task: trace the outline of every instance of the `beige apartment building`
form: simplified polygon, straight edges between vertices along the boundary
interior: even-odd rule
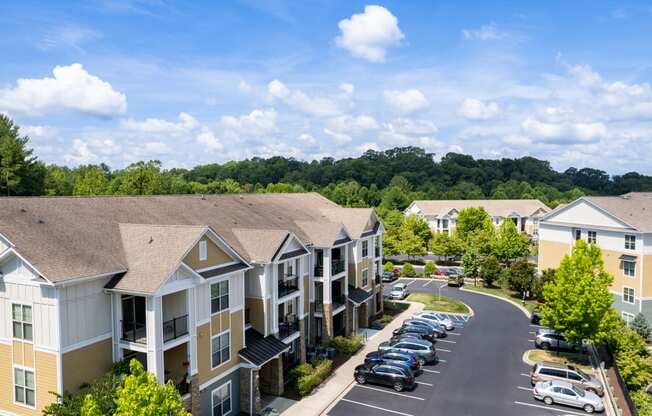
[[[5,316],[0,327],[0,381],[9,388],[0,389],[0,415],[36,415],[57,398],[53,394],[73,393],[108,371],[114,361],[136,358],[162,383],[172,379],[193,414],[253,414],[261,408],[261,395],[282,395],[289,369],[306,359],[306,350],[340,333],[347,334],[367,325],[371,318],[382,311],[381,285],[379,280],[382,226],[373,210],[342,208],[317,194],[259,194],[202,196],[3,198],[0,205],[0,310]]]
[[[641,311],[652,322],[652,193],[630,193],[620,196],[598,197],[582,197],[569,204],[557,208],[541,219],[539,227],[539,246],[538,269],[557,268],[564,255],[569,254],[576,240],[582,239],[601,248],[606,271],[613,275],[615,280],[610,289],[614,299],[614,304],[624,320],[630,321]]]
[[[512,220],[520,231],[532,235],[537,235],[540,218],[551,210],[539,200],[530,200],[524,199],[522,200],[415,200],[404,210],[405,215],[416,214],[424,217],[434,232],[452,233],[456,227],[457,218],[461,209],[472,207],[483,207],[491,217],[494,224],[497,228],[503,220],[508,218]]]

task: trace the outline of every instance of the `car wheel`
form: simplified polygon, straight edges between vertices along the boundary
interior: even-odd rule
[[[363,375],[357,375],[356,378],[357,383],[361,384],[365,384],[366,382],[366,377]]]
[[[548,396],[546,396],[545,398],[544,396],[543,402],[547,405],[552,405],[554,402],[552,398]]]
[[[417,359],[420,366],[423,367],[425,364],[426,363],[424,358],[422,357],[420,357]]]
[[[393,386],[394,390],[398,392],[399,392],[403,391],[404,387],[403,383],[401,382],[395,382]]]
[[[545,350],[549,350],[551,346],[550,345],[549,343],[542,343],[541,346],[542,349]]]
[[[592,405],[588,404],[586,404],[585,406],[584,404],[583,410],[587,413],[593,413],[594,411],[594,407]]]

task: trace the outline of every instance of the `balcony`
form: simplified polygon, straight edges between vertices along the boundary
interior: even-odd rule
[[[375,257],[377,258],[381,256],[380,249],[380,247],[376,246],[374,249]]]
[[[281,322],[278,324],[279,330],[279,337],[281,340],[289,337],[300,331],[299,330],[299,320],[295,317],[291,318],[286,318],[286,322]]]
[[[332,298],[332,307],[333,311],[334,311],[339,308],[346,305],[346,296],[344,295],[333,295]]]
[[[133,321],[121,321],[122,332],[121,336],[121,340],[126,342],[142,344],[147,344],[147,339],[146,326],[144,323],[140,323]]]
[[[374,280],[375,280],[375,284],[377,285],[381,284],[381,276],[380,274],[376,274]]]
[[[188,314],[183,316],[179,317],[163,322],[163,341],[168,342],[186,335],[189,333],[188,328]]]
[[[286,280],[279,280],[278,285],[278,297],[279,299],[283,297],[291,294],[299,290],[298,284],[298,280],[296,276],[286,276]]]
[[[333,276],[338,274],[344,272],[345,268],[345,262],[342,258],[341,260],[332,260],[331,265],[331,275]]]

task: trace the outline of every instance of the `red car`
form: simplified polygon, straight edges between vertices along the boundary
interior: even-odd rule
[[[446,277],[446,272],[440,269],[439,269],[435,272],[435,276],[440,277]]]

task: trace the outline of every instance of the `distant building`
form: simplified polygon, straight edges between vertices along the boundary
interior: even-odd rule
[[[537,232],[539,219],[551,210],[539,200],[414,200],[405,211],[405,215],[414,214],[424,216],[432,230],[438,232],[450,233],[455,229],[459,213],[462,209],[472,207],[483,207],[491,217],[494,224],[498,226],[504,219],[509,218],[515,223],[520,231],[534,236]]]
[[[625,321],[630,321],[641,311],[650,322],[652,318],[652,193],[630,193],[621,196],[599,197],[582,197],[567,205],[559,207],[548,214],[540,221],[538,266],[540,270],[551,268],[557,268],[564,255],[569,254],[576,240],[582,239],[601,248],[606,271],[613,275],[615,279],[610,289],[614,297],[614,305]]]

